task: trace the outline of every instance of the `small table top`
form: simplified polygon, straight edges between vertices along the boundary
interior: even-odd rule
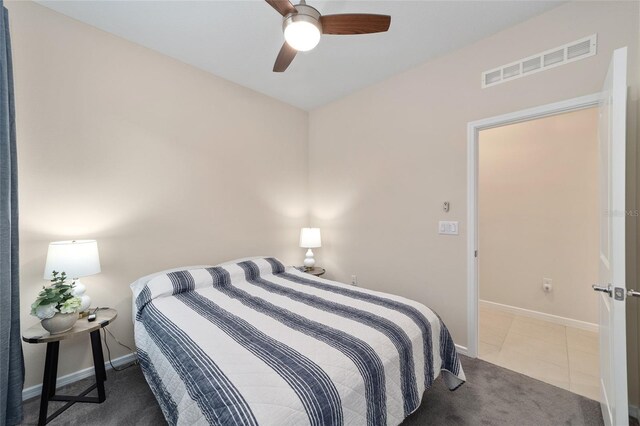
[[[300,270],[303,272],[316,276],[320,276],[324,274],[325,273],[325,269],[320,267],[314,267],[310,269],[306,270],[304,267]]]
[[[117,316],[117,310],[110,308],[102,308],[96,311],[96,320],[91,322],[85,317],[78,320],[74,325],[72,329],[66,332],[50,336],[49,332],[44,329],[39,322],[25,330],[22,336],[24,342],[31,343],[45,343],[69,339],[85,333],[89,333],[104,327],[112,322]]]

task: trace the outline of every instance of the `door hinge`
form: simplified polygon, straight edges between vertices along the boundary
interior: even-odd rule
[[[477,258],[478,256],[478,250],[475,250],[474,253],[474,257]]]

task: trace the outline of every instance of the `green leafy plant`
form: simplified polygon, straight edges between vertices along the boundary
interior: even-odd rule
[[[35,301],[31,306],[31,314],[41,319],[45,319],[53,317],[57,313],[74,313],[78,311],[81,305],[81,300],[73,295],[74,283],[69,284],[65,282],[67,277],[65,272],[52,271],[53,277],[49,286],[44,286]]]

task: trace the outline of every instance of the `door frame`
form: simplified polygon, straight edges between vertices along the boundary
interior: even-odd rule
[[[598,106],[601,96],[599,92],[589,95],[583,96],[488,118],[470,122],[467,126],[467,261],[467,355],[474,358],[478,358],[479,324],[479,294],[478,271],[478,259],[475,254],[478,249],[478,191],[479,151],[478,140],[480,131],[489,129],[584,109]]]

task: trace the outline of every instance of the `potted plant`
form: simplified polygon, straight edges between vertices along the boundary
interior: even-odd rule
[[[73,284],[66,284],[66,273],[62,272],[52,271],[53,278],[50,286],[43,286],[43,290],[39,294],[36,300],[31,306],[31,315],[41,318],[42,327],[51,334],[59,334],[70,330],[78,319],[78,311],[81,305],[81,299],[73,295]]]

